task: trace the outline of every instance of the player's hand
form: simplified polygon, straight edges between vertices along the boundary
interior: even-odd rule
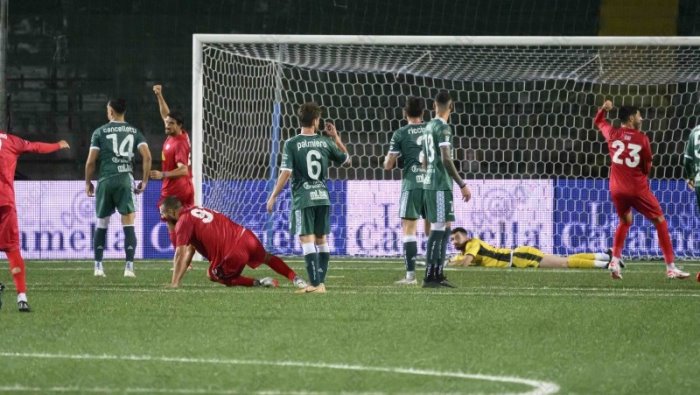
[[[147,182],[140,181],[134,189],[134,193],[136,194],[140,194],[144,192],[146,188],[147,184]]]
[[[695,188],[695,180],[693,179],[689,179],[688,181],[687,179],[687,184],[691,190],[694,190]]]
[[[163,178],[163,173],[160,171],[155,170],[151,170],[149,174],[151,179],[159,180]]]
[[[272,213],[273,212],[276,200],[276,198],[274,197],[270,197],[267,202],[266,204],[266,208],[268,213]]]
[[[86,193],[88,197],[94,197],[95,195],[95,191],[94,186],[92,182],[86,182]]]
[[[334,139],[338,139],[338,133],[334,124],[333,121],[327,120],[325,122],[325,133],[330,137]]]
[[[464,202],[468,202],[471,198],[471,194],[470,190],[466,184],[464,186],[460,188],[461,195]]]
[[[601,108],[607,112],[611,110],[613,108],[613,104],[612,101],[608,100],[606,100]]]
[[[70,146],[67,141],[63,140],[61,140],[58,142],[60,149],[70,149]]]
[[[154,85],[153,88],[154,94],[157,96],[161,95],[162,91],[162,85]]]

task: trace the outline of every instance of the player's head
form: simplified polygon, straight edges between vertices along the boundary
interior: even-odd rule
[[[470,238],[468,233],[465,228],[461,227],[457,227],[451,230],[450,241],[455,249],[461,252],[463,252],[467,243]]]
[[[423,99],[418,97],[411,96],[406,99],[405,105],[403,109],[405,117],[410,118],[422,118],[423,114],[425,110],[425,103]]]
[[[632,106],[621,106],[618,111],[618,117],[622,124],[627,124],[631,126],[636,129],[641,129],[642,118],[638,107]]]
[[[172,111],[168,113],[168,114],[165,120],[165,131],[166,135],[177,135],[181,133],[184,122],[184,115],[177,111]]]
[[[180,213],[182,209],[182,204],[178,198],[174,196],[169,196],[164,199],[159,208],[161,217],[165,220],[169,222],[174,223],[179,219]]]
[[[109,120],[111,120],[123,118],[126,111],[126,101],[122,98],[115,98],[117,99],[112,99],[108,101],[107,106],[107,116]]]
[[[322,113],[320,106],[314,102],[308,102],[301,105],[299,109],[298,114],[301,126],[307,128],[313,127],[315,130],[319,128],[320,120]]]
[[[443,90],[436,95],[434,102],[434,109],[436,113],[441,115],[448,114],[452,111],[454,106],[453,101],[450,95],[447,91]]]

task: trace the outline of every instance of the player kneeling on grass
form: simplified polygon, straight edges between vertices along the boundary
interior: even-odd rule
[[[193,257],[195,250],[210,261],[208,276],[210,280],[229,286],[257,286],[274,287],[278,286],[278,281],[270,276],[259,280],[240,275],[246,266],[254,269],[265,264],[278,273],[288,278],[297,288],[305,288],[307,283],[279,258],[266,252],[258,238],[249,230],[234,222],[224,215],[215,211],[199,207],[184,207],[176,197],[170,196],[164,199],[159,208],[161,216],[174,225],[174,235],[173,242],[176,249],[174,260],[174,269],[170,287],[175,288],[179,287],[182,279]]]
[[[464,228],[459,227],[452,230],[450,240],[459,254],[451,259],[449,263],[450,266],[477,266],[507,268],[511,267],[526,268],[530,267],[537,268],[597,268],[606,269],[611,259],[611,253],[583,253],[565,257],[546,254],[536,248],[529,246],[519,246],[514,249],[502,248],[496,248],[477,238],[470,238]]]

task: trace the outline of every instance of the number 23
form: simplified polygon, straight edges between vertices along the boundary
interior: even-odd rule
[[[612,141],[611,147],[615,149],[615,152],[612,159],[613,162],[619,164],[624,164],[630,168],[634,168],[638,166],[640,162],[640,157],[639,153],[643,147],[641,145],[629,143],[630,144],[625,145],[625,143],[619,140]],[[626,148],[629,150],[629,157],[624,159],[620,158],[620,155],[624,152]]]

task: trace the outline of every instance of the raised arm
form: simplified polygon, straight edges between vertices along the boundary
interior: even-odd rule
[[[170,112],[169,108],[162,94],[162,85],[154,85],[153,90],[158,102],[159,107],[159,111],[162,119],[165,120]]]
[[[603,105],[598,111],[594,120],[595,125],[601,132],[607,141],[609,138],[610,132],[613,128],[611,124],[607,121],[606,117],[608,112],[613,108],[613,104],[610,100],[606,100]]]
[[[441,152],[442,162],[446,170],[454,182],[459,186],[462,197],[464,202],[468,202],[471,197],[471,193],[468,187],[458,173],[458,172],[451,157],[451,145],[441,145],[440,148]]]
[[[141,143],[138,147],[139,152],[142,158],[142,180],[137,186],[134,191],[137,195],[138,194],[144,191],[147,185],[149,180],[152,163],[152,158],[150,150],[146,143]]]
[[[349,153],[346,147],[342,141],[338,132],[333,122],[328,120],[325,123],[325,131],[328,136],[332,138],[339,150],[343,153],[347,155],[346,160],[341,164],[347,166],[351,165],[350,157]]]

